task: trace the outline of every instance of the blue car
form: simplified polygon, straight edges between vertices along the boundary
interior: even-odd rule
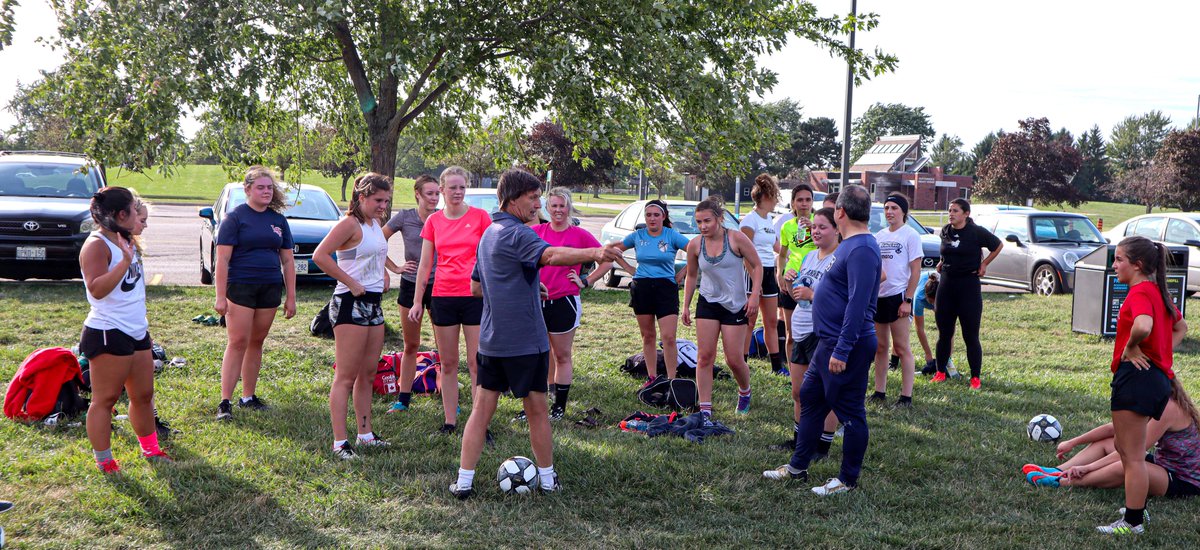
[[[298,280],[333,281],[311,259],[315,249],[341,217],[342,213],[332,198],[320,187],[304,184],[297,187],[285,184],[288,207],[282,212],[288,221],[293,237],[294,244],[295,268]],[[245,203],[244,187],[240,181],[225,185],[213,207],[207,207],[199,209],[199,217],[203,219],[200,240],[201,284],[213,284],[215,269],[215,241],[220,223],[233,208]]]

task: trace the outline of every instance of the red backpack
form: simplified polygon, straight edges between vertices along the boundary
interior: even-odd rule
[[[400,369],[400,354],[393,354],[389,355],[384,355],[379,361],[375,378],[372,385],[374,393],[380,395],[393,395],[397,394],[399,389],[398,382],[398,373]],[[333,369],[337,368],[335,362]]]
[[[16,372],[7,390],[4,403],[4,414],[11,419],[18,420],[34,421],[42,419],[53,413],[64,385],[72,384],[82,385],[81,372],[78,360],[70,350],[60,347],[35,350],[25,359]]]

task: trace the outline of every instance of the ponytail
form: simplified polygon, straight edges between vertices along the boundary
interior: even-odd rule
[[[1158,260],[1155,271],[1155,283],[1158,287],[1166,310],[1171,316],[1172,320],[1178,320],[1177,313],[1167,287],[1166,273],[1167,269],[1167,259],[1169,252],[1162,243],[1154,242],[1158,255]]]
[[[136,199],[134,195],[129,189],[121,187],[105,187],[93,194],[90,206],[90,213],[93,219],[99,226],[132,242],[133,237],[130,231],[120,226],[118,222],[118,218],[122,212],[128,213],[133,209],[133,215],[136,215],[135,203]]]
[[[1178,377],[1176,377],[1171,380],[1171,398],[1187,416],[1191,418],[1193,424],[1200,426],[1200,413],[1184,389]]]

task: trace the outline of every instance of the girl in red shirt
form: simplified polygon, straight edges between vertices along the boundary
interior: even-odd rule
[[[1144,533],[1144,512],[1149,486],[1146,464],[1144,460],[1147,425],[1150,418],[1160,419],[1171,395],[1173,348],[1179,345],[1186,334],[1187,327],[1179,312],[1174,306],[1166,287],[1166,263],[1167,251],[1164,246],[1141,236],[1125,238],[1116,248],[1113,264],[1119,282],[1128,285],[1129,291],[1119,313],[1113,359],[1110,366],[1113,372],[1111,406],[1116,449],[1124,469],[1125,503],[1124,516],[1111,524],[1097,527],[1101,533],[1119,535]]]

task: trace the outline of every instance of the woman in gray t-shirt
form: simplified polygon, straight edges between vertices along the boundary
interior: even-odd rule
[[[401,276],[397,300],[401,316],[404,347],[399,378],[399,392],[398,399],[387,412],[405,411],[409,407],[421,337],[420,321],[409,320],[409,310],[414,304],[417,271],[423,244],[421,232],[427,218],[436,211],[440,195],[440,187],[436,179],[428,175],[420,175],[414,181],[414,191],[417,207],[399,211],[387,223],[383,229],[384,237],[388,239],[395,234],[402,234],[405,264],[397,266],[389,257],[386,269]],[[433,285],[433,272],[425,288],[423,303],[429,304]]]

